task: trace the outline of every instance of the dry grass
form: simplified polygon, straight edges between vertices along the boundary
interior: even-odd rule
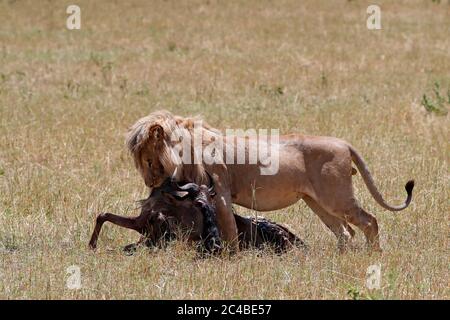
[[[420,103],[423,94],[431,95],[434,82],[439,82],[444,94],[450,87],[450,6],[444,1],[440,4],[425,0],[407,1],[380,1],[383,31],[366,30],[366,9],[370,1],[129,1],[75,1],[82,9],[82,30],[69,32],[65,27],[67,1],[0,1],[0,298],[286,298],[297,299],[348,298],[449,299],[449,117],[427,113]],[[377,215],[381,227],[383,255],[368,255],[360,232],[355,240],[355,249],[344,255],[337,255],[334,237],[303,203],[265,215],[290,226],[312,247],[309,255],[294,251],[282,256],[244,252],[230,258],[201,260],[182,243],[175,243],[164,251],[141,251],[133,257],[124,256],[119,247],[137,239],[137,234],[106,225],[95,254],[86,247],[96,214],[102,211],[133,214],[134,202],[147,192],[123,146],[125,129],[141,116],[164,107],[180,115],[202,114],[212,125],[222,128],[278,128],[282,131],[342,137],[353,144],[366,159],[380,189],[390,202],[403,200],[403,184],[410,178],[417,179],[412,207],[400,213],[385,212],[373,200],[358,176],[356,180],[357,195],[364,207]],[[382,264],[382,289],[369,291],[365,286],[365,269],[372,264]],[[82,267],[82,290],[66,289],[66,268],[71,265]]]

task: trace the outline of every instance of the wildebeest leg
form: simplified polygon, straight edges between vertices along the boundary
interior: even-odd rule
[[[139,219],[139,217],[126,217],[117,215],[110,213],[103,213],[97,216],[95,228],[90,240],[89,245],[91,249],[95,249],[97,245],[97,240],[101,230],[103,223],[107,221],[119,226],[130,229],[134,230],[142,234],[144,227],[144,221]]]
[[[324,209],[315,201],[306,195],[303,199],[306,203],[317,215],[328,228],[334,233],[338,240],[338,248],[340,252],[345,252],[349,241],[350,241],[355,234],[355,232],[350,226],[347,222],[334,216],[330,214]]]

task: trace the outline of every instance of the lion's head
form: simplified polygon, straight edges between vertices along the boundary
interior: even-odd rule
[[[129,129],[126,138],[126,144],[133,157],[135,165],[143,178],[146,184],[149,188],[160,186],[164,179],[176,172],[176,179],[184,179],[198,183],[202,183],[207,180],[203,164],[182,164],[180,150],[174,147],[185,139],[192,141],[194,132],[194,122],[201,119],[197,117],[193,118],[185,118],[173,115],[167,111],[156,111],[147,116],[140,119]],[[217,131],[206,124],[202,122],[202,130],[206,130],[217,133]]]

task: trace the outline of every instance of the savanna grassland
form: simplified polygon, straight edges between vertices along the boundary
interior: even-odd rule
[[[445,0],[377,1],[382,13],[382,30],[366,29],[367,7],[373,1],[112,1],[0,1],[0,299],[155,298],[216,299],[220,298],[331,299],[450,299],[449,194],[449,117],[446,112],[450,106],[450,6]],[[311,246],[308,255],[296,249],[284,255],[246,251],[227,258],[197,259],[195,250],[178,241],[159,251],[140,250],[133,257],[122,254],[121,247],[138,239],[138,234],[106,224],[95,253],[86,246],[97,214],[105,211],[130,215],[138,214],[136,200],[146,197],[148,192],[124,146],[124,134],[135,120],[159,108],[184,116],[200,114],[217,128],[278,128],[283,133],[293,132],[341,137],[354,145],[364,157],[382,193],[391,204],[405,200],[404,183],[412,177],[417,182],[411,207],[399,213],[387,212],[374,202],[358,174],[355,178],[356,195],[363,207],[377,216],[380,225],[383,254],[368,254],[359,231],[348,254],[339,255],[334,237],[304,203],[263,215],[289,226]],[[66,29],[66,6],[75,3],[81,7],[81,30]],[[381,288],[369,290],[365,284],[368,265],[381,265]],[[83,287],[75,291],[66,287],[68,266],[80,266]],[[241,214],[257,214],[246,209],[237,208]]]

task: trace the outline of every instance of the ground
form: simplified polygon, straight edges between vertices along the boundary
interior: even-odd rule
[[[449,117],[444,114],[450,103],[450,7],[446,1],[376,1],[381,9],[381,30],[368,30],[366,26],[368,1],[127,1],[74,1],[81,9],[81,30],[66,29],[67,7],[72,1],[4,1],[0,5],[0,298],[96,298],[105,299],[128,298],[171,298],[378,299],[449,299]],[[124,146],[124,135],[128,127],[141,116],[163,108],[184,116],[200,114],[217,128],[278,128],[283,133],[294,132],[334,136],[347,140],[360,151],[373,174],[378,187],[391,204],[404,201],[406,180],[415,178],[416,186],[411,207],[399,213],[387,212],[374,202],[358,174],[355,178],[356,195],[364,208],[378,217],[384,254],[370,254],[366,249],[360,231],[347,255],[338,255],[335,238],[303,203],[264,215],[291,228],[311,246],[308,254],[295,250],[279,257],[271,252],[243,252],[229,258],[197,259],[195,250],[178,241],[162,251],[141,250],[135,256],[124,256],[120,247],[139,238],[134,232],[105,225],[97,252],[90,251],[87,245],[96,215],[105,211],[130,215],[137,214],[135,201],[146,196],[148,192]],[[381,266],[380,289],[366,287],[366,270],[371,265]],[[70,289],[71,280],[70,265],[81,270],[81,288]],[[241,214],[259,214],[253,211],[237,208]]]

